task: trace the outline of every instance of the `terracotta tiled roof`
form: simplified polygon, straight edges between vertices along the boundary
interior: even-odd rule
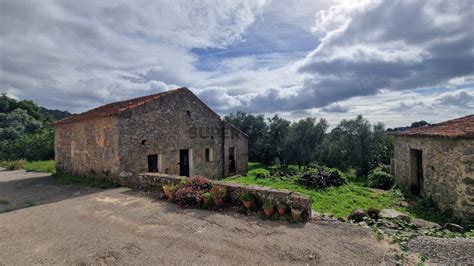
[[[474,138],[474,114],[463,117],[435,124],[429,126],[412,129],[404,131],[396,132],[392,133],[393,135],[398,136],[409,136],[432,137],[437,137],[460,138]]]
[[[83,120],[86,120],[99,117],[110,116],[115,115],[127,110],[140,106],[144,104],[158,99],[163,97],[177,92],[180,90],[189,90],[183,87],[184,88],[180,88],[146,96],[136,98],[128,100],[107,104],[90,110],[76,115],[74,115],[58,121],[54,124],[60,124],[71,123]]]

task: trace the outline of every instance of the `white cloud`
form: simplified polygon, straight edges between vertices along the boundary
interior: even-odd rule
[[[214,109],[222,114],[238,110],[271,114],[280,113],[291,119],[308,115],[323,116],[334,122],[360,113],[376,121],[386,121],[390,125],[404,125],[423,117],[433,121],[453,115],[464,115],[470,111],[473,79],[474,75],[472,45],[474,38],[474,30],[471,25],[474,9],[469,1],[309,1],[295,3],[291,1],[209,1],[198,3],[194,1],[58,1],[54,0],[34,1],[0,1],[2,21],[0,25],[0,79],[2,90],[21,98],[33,99],[45,106],[73,111],[81,111],[104,103],[156,92],[179,86],[188,86]],[[441,106],[450,110],[448,114],[437,109]],[[423,91],[435,87],[435,91],[427,94]]]

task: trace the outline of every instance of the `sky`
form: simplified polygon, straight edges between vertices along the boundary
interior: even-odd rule
[[[0,91],[16,99],[30,99],[43,106],[77,113],[108,103],[160,92],[184,86],[190,89],[219,114],[226,115],[239,110],[269,116],[277,114],[287,119],[294,120],[309,116],[327,119],[333,127],[343,118],[353,118],[360,113],[373,122],[384,122],[387,127],[405,126],[421,119],[434,123],[474,113],[474,0],[437,1],[433,0],[342,1],[296,0],[209,1],[85,0],[78,1],[54,0],[0,0]]]

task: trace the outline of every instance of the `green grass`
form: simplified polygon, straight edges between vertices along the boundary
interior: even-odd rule
[[[54,174],[53,176],[54,180],[61,184],[76,184],[93,187],[105,189],[108,188],[112,188],[119,187],[119,185],[108,180],[100,179],[99,178],[81,177],[72,175],[64,174]]]
[[[337,217],[346,217],[355,209],[359,208],[366,209],[370,207],[381,209],[386,208],[394,208],[398,206],[401,196],[397,191],[389,191],[381,193],[376,193],[365,187],[350,183],[339,187],[334,187],[323,190],[316,190],[308,189],[300,185],[294,183],[291,178],[283,179],[268,178],[256,179],[255,177],[257,173],[265,172],[269,172],[267,167],[256,163],[249,163],[249,171],[247,176],[235,178],[224,179],[225,182],[233,182],[250,185],[259,185],[279,189],[286,189],[298,192],[311,198],[313,202],[311,207],[316,211],[322,213],[330,213]]]
[[[449,223],[459,223],[458,219],[454,218],[450,213],[440,211],[433,201],[432,199],[426,199],[414,197],[411,198],[412,204],[408,207],[401,207],[397,209],[404,212],[405,212],[416,218],[420,218],[426,220],[440,224]]]
[[[45,161],[34,161],[26,162],[25,166],[24,164],[24,169],[31,172],[40,172],[55,173],[56,171],[55,164],[54,160],[49,160]]]
[[[31,207],[32,207],[36,205],[33,201],[29,200],[25,202],[25,207],[28,207],[26,208]]]

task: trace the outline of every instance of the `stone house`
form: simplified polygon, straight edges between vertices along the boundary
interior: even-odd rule
[[[109,104],[66,118],[55,123],[55,156],[57,172],[85,176],[90,176],[108,179],[125,185],[140,173],[155,172],[185,176],[200,175],[213,179],[218,179],[235,174],[246,174],[248,161],[248,140],[245,134],[230,124],[224,121],[186,87],[134,99]]]
[[[393,133],[395,140],[393,165],[396,182],[401,188],[414,194],[419,194],[426,198],[432,198],[441,210],[451,212],[465,224],[472,224],[474,220],[474,114],[464,117],[424,127]]]

